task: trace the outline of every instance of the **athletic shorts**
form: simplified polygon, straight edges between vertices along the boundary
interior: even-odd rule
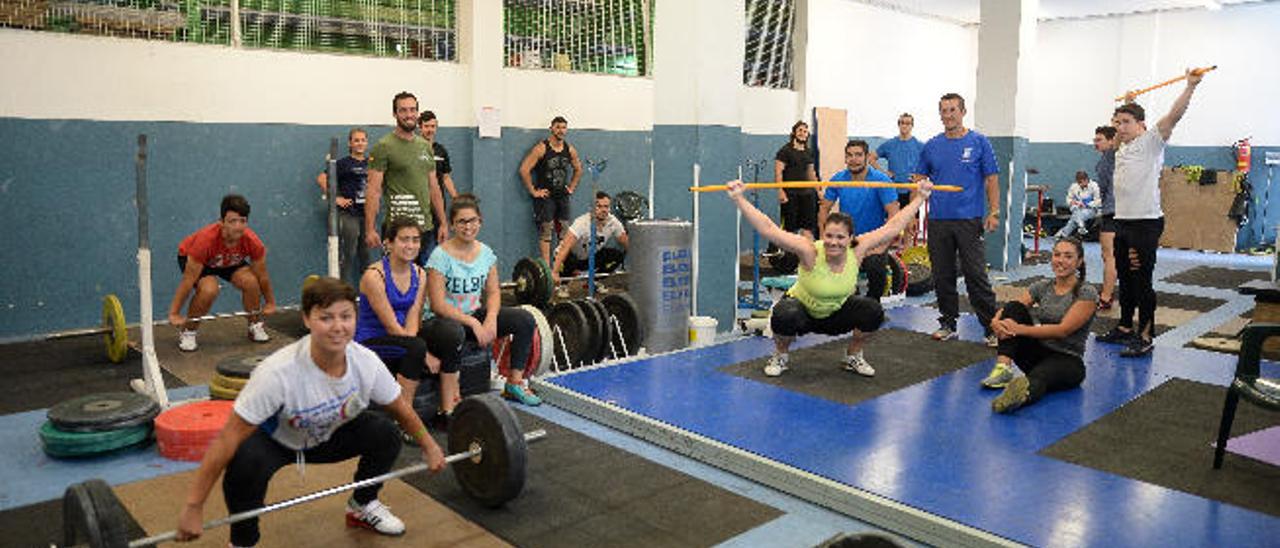
[[[202,278],[208,276],[216,276],[226,281],[230,282],[233,274],[240,268],[250,266],[247,261],[236,265],[225,267],[213,268],[205,265],[199,277]],[[180,271],[184,273],[188,258],[179,254],[177,258]]]

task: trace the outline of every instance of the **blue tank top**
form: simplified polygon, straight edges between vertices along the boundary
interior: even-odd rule
[[[401,293],[395,284],[390,272],[389,257],[383,256],[382,261],[385,293],[394,312],[397,321],[401,326],[405,325],[407,313],[414,304],[420,285],[417,267],[411,268],[411,283],[407,292]],[[388,333],[371,306],[368,297],[362,293],[359,305],[355,341],[360,342],[371,338],[384,336]]]

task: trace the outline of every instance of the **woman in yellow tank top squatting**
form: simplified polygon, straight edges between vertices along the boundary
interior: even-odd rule
[[[843,364],[844,369],[869,377],[876,372],[863,356],[862,349],[870,333],[878,329],[884,320],[884,311],[878,301],[856,295],[858,267],[864,256],[902,231],[915,217],[917,212],[932,191],[933,184],[926,179],[921,181],[912,201],[877,229],[854,237],[852,219],[844,213],[831,213],[821,231],[821,239],[816,241],[783,230],[742,196],[745,188],[741,180],[727,183],[727,194],[756,231],[782,249],[796,254],[799,258],[797,283],[773,306],[770,323],[775,345],[775,352],[764,369],[766,376],[778,376],[787,370],[789,347],[797,336],[813,332],[836,336],[852,333]]]

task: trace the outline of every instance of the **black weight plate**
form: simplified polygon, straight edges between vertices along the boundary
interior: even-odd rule
[[[216,366],[216,372],[224,377],[241,378],[248,378],[256,367],[266,356],[255,353],[254,355],[247,355],[233,356],[220,361]]]
[[[640,218],[648,213],[648,200],[643,196],[633,191],[623,191],[616,194],[613,206],[614,212],[622,221],[629,222]]]
[[[552,327],[554,342],[551,346],[555,352],[555,359],[564,368],[577,367],[585,356],[584,350],[587,339],[587,320],[582,310],[570,301],[553,304],[546,318]],[[563,363],[567,359],[569,363]]]
[[[595,306],[585,299],[573,302],[582,312],[586,320],[586,332],[587,336],[584,340],[582,361],[587,364],[594,363],[600,352],[602,340],[600,335],[603,329],[604,320]]]
[[[89,395],[62,402],[49,409],[46,417],[57,426],[65,429],[100,428],[130,421],[149,414],[153,417],[158,411],[159,405],[147,396],[131,392],[109,392]]]
[[[896,255],[891,254],[887,254],[888,278],[885,291],[887,296],[895,295],[904,292],[908,279],[908,274],[903,263]]]
[[[611,343],[615,345],[612,340],[612,330],[609,311],[603,305],[599,300],[591,299],[583,302],[586,304],[590,304],[597,312],[601,320],[600,330],[597,333],[600,343],[600,349],[595,360],[598,362],[613,358],[613,354],[611,350]]]
[[[527,446],[515,415],[505,403],[490,394],[465,398],[452,412],[448,433],[448,451],[452,454],[468,451],[477,445],[483,450],[479,457],[454,463],[451,468],[463,491],[474,500],[490,508],[496,508],[519,495],[525,482]]]
[[[907,263],[908,278],[908,282],[905,293],[909,296],[916,296],[923,295],[933,290],[933,285],[932,273],[930,267],[926,265],[915,263]]]
[[[798,254],[787,251],[783,251],[780,255],[776,255],[771,261],[771,265],[780,275],[788,275],[795,274],[798,268],[799,262]]]
[[[602,297],[601,302],[610,315],[616,318],[620,327],[624,338],[627,355],[634,355],[637,351],[643,338],[643,327],[639,313],[638,307],[633,299],[625,293],[614,293]],[[616,345],[620,342],[616,340],[617,334],[612,332],[613,328],[610,321],[611,338]],[[622,352],[623,350],[620,346],[617,351]]]
[[[79,433],[87,433],[108,431],[125,429],[143,425],[150,425],[162,410],[157,404],[153,411],[146,413],[130,419],[99,425],[72,425],[52,423],[58,430],[66,432]]]
[[[63,500],[64,546],[88,545],[92,548],[126,548],[128,543],[124,510],[107,484],[101,480],[95,479],[69,486],[65,492]]]
[[[89,496],[99,523],[103,548],[126,548],[129,543],[129,523],[132,519],[111,488],[105,481],[98,479],[90,479],[81,484]]]
[[[531,258],[526,257],[519,260],[513,268],[512,280],[515,284],[514,293],[519,303],[540,306],[539,299],[541,291],[538,285],[541,274],[540,270]]]

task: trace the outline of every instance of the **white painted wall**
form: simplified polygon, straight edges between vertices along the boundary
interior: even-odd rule
[[[842,108],[849,112],[849,135],[888,136],[897,135],[896,118],[902,112],[913,112],[916,121],[915,134],[924,139],[942,130],[936,114],[938,96],[948,92],[956,92],[972,99],[976,85],[977,33],[975,28],[919,17],[843,0],[809,0],[807,67],[804,112],[816,106]]]
[[[609,75],[599,75],[512,68],[503,69],[505,97],[502,116],[504,126],[531,128],[547,128],[553,116],[561,115],[569,120],[571,128],[586,129],[633,130],[646,131],[652,129],[654,121],[654,88],[652,79]]]
[[[1280,2],[1251,5],[1229,6],[1217,12],[1193,11],[1042,23],[1039,28],[1037,69],[1035,75],[1031,140],[1046,142],[1089,142],[1094,127],[1108,121],[1117,95],[1180,75],[1187,66],[1219,65],[1219,69],[1209,74],[1194,96],[1191,107],[1173,134],[1173,145],[1225,146],[1240,138],[1251,135],[1258,144],[1280,144],[1280,120],[1275,101],[1280,95]],[[1182,88],[1180,83],[1140,96],[1139,101],[1147,110],[1150,121],[1161,117]]]
[[[475,125],[469,107],[468,68],[461,64],[249,49],[131,39],[119,39],[0,28],[0,74],[8,75],[0,89],[0,116],[18,118],[318,124],[393,124],[390,102],[395,93],[405,89],[418,95],[423,108],[434,109],[447,126]]]
[[[741,127],[744,134],[771,135],[787,134],[794,123],[799,120],[807,120],[811,117],[801,110],[798,92],[791,90],[783,90],[759,87],[743,86],[740,94],[742,111],[741,116]]]

